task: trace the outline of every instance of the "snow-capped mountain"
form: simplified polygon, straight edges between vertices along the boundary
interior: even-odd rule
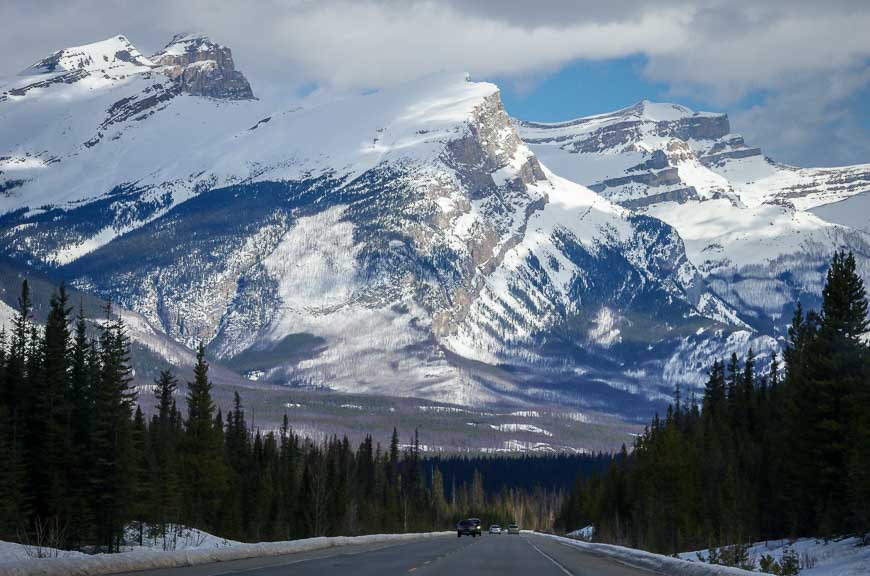
[[[586,185],[611,201],[657,218],[673,226],[684,241],[689,259],[704,276],[712,291],[736,310],[742,319],[762,333],[781,336],[792,312],[792,303],[798,300],[811,307],[818,306],[824,271],[833,252],[841,246],[855,250],[864,277],[870,277],[870,236],[841,217],[825,217],[830,212],[843,213],[831,207],[859,201],[870,191],[870,164],[837,168],[798,168],[780,164],[763,156],[759,148],[748,146],[741,136],[731,133],[727,115],[693,111],[682,106],[644,101],[616,112],[551,124],[515,121],[521,135],[540,159],[558,173]]]
[[[557,127],[513,123],[502,107],[497,86],[443,73],[379,92],[329,101],[275,104],[253,98],[255,91],[233,64],[231,51],[201,35],[178,35],[158,53],[146,59],[123,37],[60,51],[0,84],[0,252],[4,258],[72,282],[76,287],[111,299],[188,348],[202,340],[222,363],[274,383],[324,386],[338,390],[416,396],[465,404],[553,400],[628,412],[646,409],[648,400],[668,393],[675,382],[698,384],[712,354],[774,349],[776,332],[756,322],[757,312],[721,286],[723,269],[746,237],[723,229],[722,253],[708,259],[690,228],[652,210],[662,202],[628,203],[646,196],[612,182],[621,172],[602,166],[590,180],[569,169],[579,155],[552,143],[581,139],[583,120]],[[723,184],[718,192],[691,179],[698,205],[721,201],[735,210],[757,210],[759,220],[778,216],[796,235],[808,226],[827,241],[850,232],[783,204],[746,205],[725,177],[697,159],[732,152],[740,146],[711,152],[727,131],[727,119],[671,112],[686,160]],[[663,162],[644,130],[645,120],[634,130],[636,151],[621,147],[621,128],[613,128],[581,157],[614,165]],[[625,124],[622,113],[595,118],[599,126]],[[705,154],[684,143],[709,139]],[[817,270],[799,276],[818,284]],[[664,145],[666,163],[678,154]]]
[[[681,105],[643,101],[633,106],[614,112],[557,123],[516,121],[525,141],[531,145],[543,162],[558,174],[589,186],[611,200],[627,207],[640,207],[667,201],[681,202],[728,197],[750,206],[776,202],[804,210],[839,201],[870,189],[870,164],[833,168],[799,168],[777,163],[763,156],[760,148],[748,146],[741,135],[730,133],[730,124],[726,114],[693,111]]]

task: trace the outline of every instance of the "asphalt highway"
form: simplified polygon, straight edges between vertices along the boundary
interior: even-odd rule
[[[484,535],[478,538],[465,537],[461,538],[449,537],[428,539],[395,544],[376,544],[339,547],[312,552],[250,559],[171,569],[152,570],[134,573],[143,576],[212,576],[233,575],[256,576],[329,576],[344,574],[359,576],[382,576],[403,575],[424,576],[437,575],[498,576],[515,575],[544,576],[650,576],[656,573],[630,566],[604,556],[583,551],[547,538],[529,534],[515,535]]]

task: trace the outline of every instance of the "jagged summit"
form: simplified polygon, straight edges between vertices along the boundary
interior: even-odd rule
[[[152,56],[153,60],[157,61],[163,56],[167,55],[172,56],[178,56],[190,52],[207,52],[215,48],[224,48],[224,46],[212,41],[207,34],[200,32],[182,32],[174,35],[172,38],[162,49]]]
[[[166,46],[152,57],[155,64],[165,67],[164,72],[175,81],[179,83],[184,91],[194,95],[233,100],[253,99],[254,95],[249,83],[242,73],[236,70],[230,49],[213,41],[203,33],[181,33],[175,35]]]
[[[123,35],[117,35],[102,41],[84,45],[62,49],[22,71],[21,75],[27,75],[84,70],[90,72],[100,72],[112,76],[134,73],[153,67],[153,63],[139,52],[137,48]]]
[[[27,68],[19,74],[23,77],[50,74],[54,75],[50,79],[13,87],[9,95],[20,96],[33,89],[43,87],[45,82],[71,84],[86,78],[107,80],[111,83],[135,75],[146,75],[156,68],[170,78],[177,86],[175,93],[183,92],[190,95],[229,100],[245,100],[255,98],[248,80],[236,69],[230,48],[214,42],[205,34],[188,32],[175,35],[168,44],[151,58],[146,57],[123,35],[114,36],[102,41],[60,50]]]

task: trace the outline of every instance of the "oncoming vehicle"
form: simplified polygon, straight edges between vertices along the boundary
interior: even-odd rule
[[[520,530],[519,531],[519,526],[516,524],[509,524],[507,528],[508,535],[513,534],[519,534]]]
[[[469,518],[459,522],[457,526],[457,536],[460,537],[464,535],[468,535],[475,537],[481,535],[481,521],[476,518]]]
[[[496,524],[489,526],[489,533],[492,534],[501,534],[502,530],[500,526]]]

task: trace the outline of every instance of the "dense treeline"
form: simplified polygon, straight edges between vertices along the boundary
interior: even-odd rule
[[[735,354],[728,363],[714,361],[700,405],[695,398],[682,399],[678,391],[664,418],[656,416],[629,455],[626,450],[614,457],[606,472],[579,480],[564,503],[556,524],[565,530],[594,524],[598,540],[616,542],[666,553],[789,536],[822,536],[870,532],[870,351],[866,342],[868,326],[866,293],[851,254],[837,253],[828,272],[821,311],[805,313],[798,305],[791,325],[782,369],[775,357],[762,375],[751,350],[741,363]]]
[[[261,433],[247,424],[242,399],[236,393],[234,405],[225,416],[214,403],[203,348],[199,347],[193,381],[187,384],[183,410],[176,404],[182,390],[172,372],[162,371],[154,386],[156,410],[147,418],[138,407],[130,369],[129,344],[122,321],[109,313],[92,338],[82,311],[73,319],[67,293],[62,285],[53,297],[44,330],[33,323],[28,285],[25,281],[11,332],[0,332],[0,488],[0,538],[68,548],[115,551],[131,540],[148,538],[171,548],[178,526],[195,527],[233,540],[258,541],[314,536],[449,529],[458,518],[473,515],[492,521],[517,521],[534,528],[550,528],[561,503],[561,492],[540,488],[487,490],[481,472],[447,486],[439,466],[424,465],[416,436],[411,448],[401,450],[397,430],[385,450],[370,437],[353,447],[347,438],[315,443],[294,434],[286,417],[280,430]]]
[[[612,457],[609,453],[589,454],[562,453],[541,455],[537,454],[486,454],[472,453],[429,456],[424,461],[424,472],[431,477],[433,469],[437,467],[449,483],[446,487],[449,498],[450,487],[454,482],[458,485],[471,482],[476,471],[487,480],[487,489],[496,492],[513,488],[530,490],[540,487],[568,492],[578,475],[587,476],[606,470]]]

